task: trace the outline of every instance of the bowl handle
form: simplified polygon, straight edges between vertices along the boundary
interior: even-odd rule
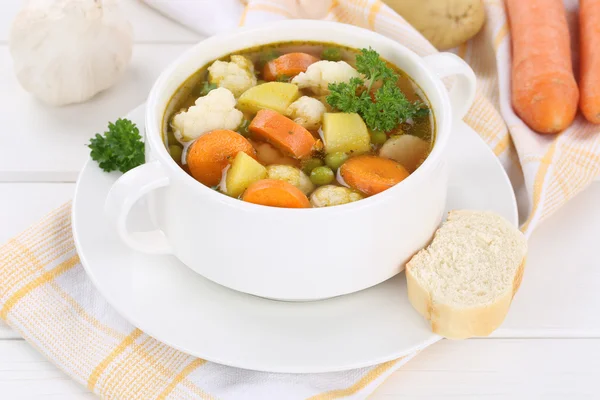
[[[476,86],[476,77],[470,66],[460,57],[452,53],[443,52],[424,57],[424,61],[433,72],[441,79],[449,76],[456,75],[457,79],[449,92],[449,97],[453,112],[454,121],[459,121],[465,116],[472,104],[475,98]]]
[[[133,249],[141,252],[153,254],[172,254],[172,248],[163,231],[159,229],[142,232],[129,232],[126,225],[127,217],[134,204],[146,194],[158,188],[170,185],[170,180],[164,169],[158,161],[153,161],[132,169],[119,178],[113,185],[108,193],[104,208],[105,214],[109,220],[116,228],[121,240]]]

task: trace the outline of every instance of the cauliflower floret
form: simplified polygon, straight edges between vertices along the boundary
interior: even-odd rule
[[[287,165],[271,165],[267,167],[268,179],[274,179],[286,181],[301,190],[305,194],[307,194],[314,190],[314,185],[306,174],[297,168]]]
[[[335,83],[348,82],[352,78],[361,76],[354,68],[344,61],[329,61],[323,60],[314,63],[309,66],[306,71],[299,74],[293,78],[291,82],[298,85],[299,88],[310,88],[315,94],[319,95],[328,93],[328,84]]]
[[[232,93],[227,88],[218,88],[211,91],[205,96],[199,98],[195,101],[195,105],[190,107],[187,111],[180,112],[173,117],[171,124],[173,128],[175,136],[183,141],[191,141],[212,130],[219,129],[227,129],[234,130],[241,124],[243,117],[243,113],[235,108],[236,101]]]
[[[285,113],[297,123],[308,129],[316,130],[320,126],[322,117],[326,110],[325,106],[318,100],[314,98],[306,96],[302,96],[291,104],[290,104]]]
[[[210,82],[216,84],[217,86],[227,88],[233,93],[236,98],[240,96],[243,92],[257,84],[257,79],[254,73],[254,67],[251,61],[243,56],[233,54],[230,58],[230,62],[216,61],[208,68]]]
[[[325,185],[314,191],[310,197],[310,201],[313,207],[326,207],[345,204],[359,200],[363,198],[361,194],[354,191],[349,188],[331,185]]]

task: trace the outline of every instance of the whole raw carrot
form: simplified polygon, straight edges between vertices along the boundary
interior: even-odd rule
[[[569,34],[563,0],[506,0],[509,19],[512,44],[512,70],[511,79],[513,108],[522,120],[532,129],[540,133],[558,133],[570,125],[576,115],[579,96],[578,87],[573,75]]]
[[[600,0],[580,0],[579,7],[580,47],[580,107],[582,112],[587,120],[596,124],[600,123],[600,28]]]

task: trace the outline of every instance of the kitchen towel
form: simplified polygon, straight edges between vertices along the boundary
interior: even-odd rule
[[[73,378],[104,398],[127,399],[309,399],[364,398],[414,355],[367,368],[324,374],[277,374],[256,372],[224,366],[186,355],[148,336],[118,315],[95,289],[85,273],[74,248],[70,220],[70,204],[66,204],[23,233],[0,248],[0,316],[30,343]],[[477,98],[465,121],[479,133],[505,165],[519,196],[524,231],[529,234],[537,224],[584,188],[600,171],[600,128],[587,124],[579,117],[571,128],[557,136],[540,136],[530,131],[511,110],[509,95],[510,47],[507,21],[502,0],[485,0],[487,22],[482,32],[455,51],[471,64],[480,79]],[[379,0],[297,0],[227,0],[211,1],[145,0],[148,4],[191,28],[208,35],[242,25],[246,26],[288,18],[319,18],[353,24],[371,29],[397,40],[423,56],[436,50],[400,17]],[[576,0],[567,1],[570,21],[575,21]]]

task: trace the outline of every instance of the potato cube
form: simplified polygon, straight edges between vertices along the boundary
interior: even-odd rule
[[[370,151],[370,138],[368,130],[362,118],[357,113],[325,113],[323,117],[323,124],[322,126],[325,149],[327,153],[331,153],[340,152],[358,154]]]

